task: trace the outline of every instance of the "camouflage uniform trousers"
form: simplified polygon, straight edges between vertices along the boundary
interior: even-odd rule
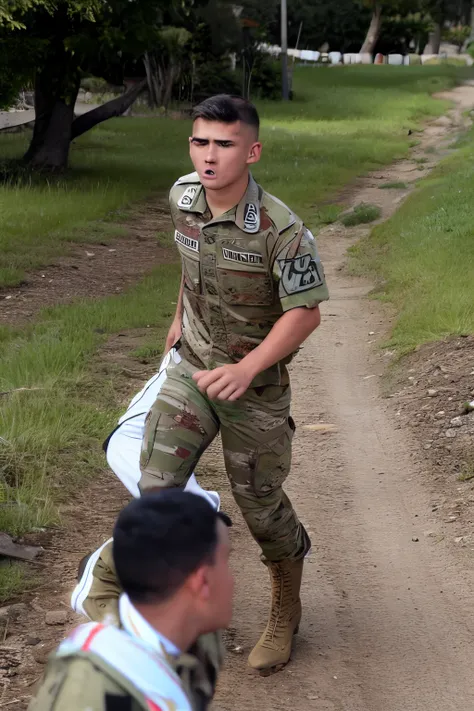
[[[282,486],[289,472],[291,463],[291,444],[295,427],[290,414],[291,386],[267,385],[250,389],[236,402],[212,401],[200,392],[191,377],[198,369],[183,358],[180,363],[171,363],[166,372],[167,377],[146,419],[140,462],[141,476],[139,486],[141,493],[154,488],[180,487],[185,485],[201,456],[220,430],[226,469],[234,497],[253,536],[261,548],[264,560],[276,562],[286,559],[300,559],[309,551],[310,543],[307,533],[298,519]]]

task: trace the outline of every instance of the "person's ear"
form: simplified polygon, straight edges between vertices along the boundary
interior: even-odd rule
[[[190,575],[186,583],[194,598],[198,598],[207,601],[210,597],[209,570],[208,566],[202,566]]]
[[[262,151],[262,145],[260,142],[256,142],[250,147],[249,154],[247,161],[248,164],[252,164],[257,163],[260,159]]]

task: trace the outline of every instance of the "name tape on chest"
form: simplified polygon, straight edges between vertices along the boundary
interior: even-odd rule
[[[287,295],[300,293],[324,284],[318,265],[312,255],[309,253],[297,257],[293,259],[278,260],[281,272],[281,276],[280,283]]]
[[[248,252],[241,252],[233,250],[223,247],[222,249],[224,258],[225,260],[237,262],[247,264],[263,264],[263,258],[260,254]]]
[[[192,185],[187,188],[176,205],[180,208],[187,208],[191,206],[198,190],[198,186]]]
[[[175,232],[175,242],[180,244],[185,247],[199,254],[199,240],[186,236],[177,230]]]
[[[245,205],[244,218],[244,227],[245,231],[253,233],[259,231],[260,225],[260,221],[259,210],[257,206],[253,203],[249,203]]]

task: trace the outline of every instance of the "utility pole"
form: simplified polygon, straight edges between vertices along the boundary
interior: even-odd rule
[[[281,0],[281,55],[282,77],[282,97],[285,101],[289,100],[288,69],[288,57],[287,34],[287,0]]]

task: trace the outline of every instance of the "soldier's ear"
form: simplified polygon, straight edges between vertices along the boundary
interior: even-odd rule
[[[262,145],[260,142],[256,142],[251,145],[247,161],[247,164],[252,164],[257,163],[260,159],[262,151]]]

